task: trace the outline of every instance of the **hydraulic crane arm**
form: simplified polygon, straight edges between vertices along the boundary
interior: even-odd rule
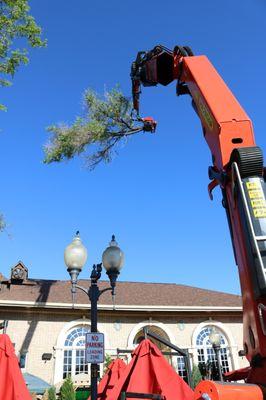
[[[208,59],[204,56],[194,56],[190,48],[177,46],[172,51],[162,46],[156,46],[153,50],[146,52],[139,52],[131,70],[133,101],[134,108],[139,116],[139,99],[141,86],[154,86],[158,84],[167,85],[173,81],[177,80],[177,95],[187,94],[191,96],[193,106],[201,121],[204,136],[212,155],[213,164],[209,169],[209,176],[212,181],[209,186],[209,193],[218,184],[221,188],[232,240],[236,262],[238,266],[240,279],[243,302],[244,349],[251,367],[246,381],[260,385],[266,385],[266,203],[265,199],[266,187],[264,176],[263,157],[260,148],[256,146],[251,121],[232,93]],[[226,398],[221,396],[216,399]]]
[[[223,169],[229,161],[233,149],[241,144],[242,147],[255,146],[252,124],[249,118],[245,112],[210,62],[205,56],[192,56],[191,50],[187,53],[178,46],[172,52],[161,46],[157,46],[150,52],[140,52],[132,66],[132,72],[133,104],[135,109],[139,114],[139,105],[140,85],[147,86],[154,86],[158,84],[167,85],[177,79],[177,95],[190,94],[193,100],[193,105],[201,121],[205,138],[210,148],[214,161],[214,166],[218,169]]]

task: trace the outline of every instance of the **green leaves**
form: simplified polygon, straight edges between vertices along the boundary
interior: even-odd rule
[[[0,105],[0,111],[7,111],[7,107],[5,105],[1,104]]]
[[[0,214],[0,232],[3,232],[6,228],[6,223],[2,214]]]
[[[48,400],[56,400],[56,391],[54,386],[53,386],[49,388],[48,393]]]
[[[106,373],[108,369],[110,364],[111,364],[113,360],[110,354],[106,353],[105,355],[104,368],[104,374]]]
[[[8,75],[12,78],[19,67],[23,64],[27,64],[29,60],[28,57],[28,51],[24,48],[14,48],[18,40],[21,44],[21,39],[25,41],[25,46],[38,47],[42,47],[46,45],[46,41],[41,39],[41,28],[36,23],[34,18],[29,14],[30,8],[28,4],[28,0],[0,0],[0,86],[10,86],[11,82],[7,79]],[[4,107],[0,105],[0,110],[4,110]]]
[[[61,386],[60,393],[60,400],[75,400],[75,392],[73,383],[71,378],[69,377],[65,379],[63,385]]]
[[[192,388],[195,389],[195,388],[202,379],[202,375],[200,370],[198,366],[194,364],[193,363],[192,374]]]
[[[30,8],[28,4],[28,0],[0,0],[0,87],[7,87],[11,85],[10,78],[13,78],[18,68],[23,64],[28,64],[28,50],[20,47],[21,43],[25,42],[25,46],[38,47],[42,47],[46,45],[46,41],[41,40],[41,28],[36,23],[33,17],[29,14]],[[0,232],[4,231],[6,227],[6,224],[2,215],[0,215]],[[6,105],[0,104],[0,111],[7,111]]]
[[[136,121],[131,116],[132,105],[130,99],[129,101],[117,87],[109,91],[106,91],[103,98],[90,89],[86,90],[84,97],[84,116],[76,118],[72,125],[63,124],[53,125],[47,128],[51,135],[49,142],[44,146],[45,156],[44,163],[59,162],[70,159],[77,155],[84,153],[85,155],[87,166],[92,169],[101,162],[110,162],[115,152],[115,146],[120,142],[127,139],[131,135],[138,133],[142,130],[142,126],[135,125]]]

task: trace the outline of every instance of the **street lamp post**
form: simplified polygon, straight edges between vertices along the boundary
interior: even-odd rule
[[[211,343],[216,357],[219,375],[220,381],[223,381],[223,377],[220,359],[221,341],[221,336],[219,332],[214,329],[212,329],[212,331],[209,337]]]
[[[71,279],[72,286],[71,290],[74,304],[74,298],[77,289],[79,289],[86,293],[89,298],[91,305],[90,315],[91,319],[91,333],[97,333],[97,305],[99,297],[106,291],[110,291],[114,300],[115,292],[116,281],[124,262],[124,255],[121,249],[119,248],[114,235],[109,245],[103,253],[102,256],[102,263],[95,265],[94,263],[90,277],[91,283],[89,288],[85,288],[77,284],[78,276],[87,260],[87,251],[85,247],[82,243],[78,231],[71,244],[66,247],[64,255],[65,263]],[[91,363],[91,400],[97,400],[97,388],[98,368],[98,364]],[[102,266],[103,264],[110,281],[110,287],[100,290],[98,286],[98,280],[101,278]]]

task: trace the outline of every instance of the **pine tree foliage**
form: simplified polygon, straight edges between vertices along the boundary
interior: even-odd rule
[[[61,387],[60,392],[60,400],[75,400],[75,392],[73,383],[71,378],[69,377],[65,379],[64,382]]]
[[[4,231],[6,227],[6,223],[2,214],[0,214],[0,232],[3,232]]]
[[[113,360],[110,354],[106,353],[105,355],[104,368],[104,374],[106,373],[108,369],[110,364],[111,364]]]
[[[46,42],[41,39],[41,28],[36,23],[34,18],[29,14],[30,8],[27,0],[0,0],[0,86],[10,86],[11,84],[9,79],[13,77],[15,73],[21,64],[27,64],[29,60],[28,57],[28,52],[26,48],[21,48],[23,38],[27,47],[41,47],[46,45]],[[6,110],[5,106],[1,104],[0,106],[0,110]]]
[[[192,370],[192,388],[194,389],[197,385],[202,379],[202,376],[200,370],[198,366],[194,364]]]
[[[54,386],[53,385],[50,389],[49,387],[48,394],[48,400],[56,400],[56,391]]]
[[[105,92],[104,97],[100,97],[97,93],[90,89],[85,92],[84,99],[84,115],[76,118],[73,124],[69,125],[65,124],[53,125],[47,128],[51,135],[49,141],[44,148],[45,152],[44,163],[58,162],[71,159],[75,156],[84,153],[88,167],[92,169],[102,161],[107,163],[111,161],[119,143],[125,142],[128,137],[142,131],[143,127],[136,123],[131,114],[132,104],[130,100],[123,95],[119,88],[115,88]]]

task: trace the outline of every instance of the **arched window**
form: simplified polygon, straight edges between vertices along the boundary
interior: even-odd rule
[[[86,327],[82,326],[78,326],[73,329],[67,333],[67,336],[64,343],[64,349],[63,372],[63,379],[69,376],[73,377],[81,373],[88,373],[88,364],[85,363],[85,335],[90,331]]]
[[[144,332],[145,328],[148,328],[149,332],[156,334],[164,339],[168,340],[169,342],[169,338],[168,336],[163,329],[160,328],[160,327],[149,325],[150,326],[145,326],[135,335],[133,343],[136,346],[141,343],[142,340],[145,339],[145,335]],[[156,344],[159,349],[163,352],[169,350],[166,345],[155,339],[150,337],[147,338],[150,340],[155,344]]]
[[[203,363],[205,364],[209,362],[216,362],[216,356],[209,337],[212,331],[213,327],[214,326],[208,325],[203,327],[197,336],[196,341],[198,360],[198,364]],[[231,368],[231,361],[228,346],[228,342],[225,336],[222,331],[215,328],[221,336],[221,340],[220,359],[222,368],[222,372],[228,372]]]

